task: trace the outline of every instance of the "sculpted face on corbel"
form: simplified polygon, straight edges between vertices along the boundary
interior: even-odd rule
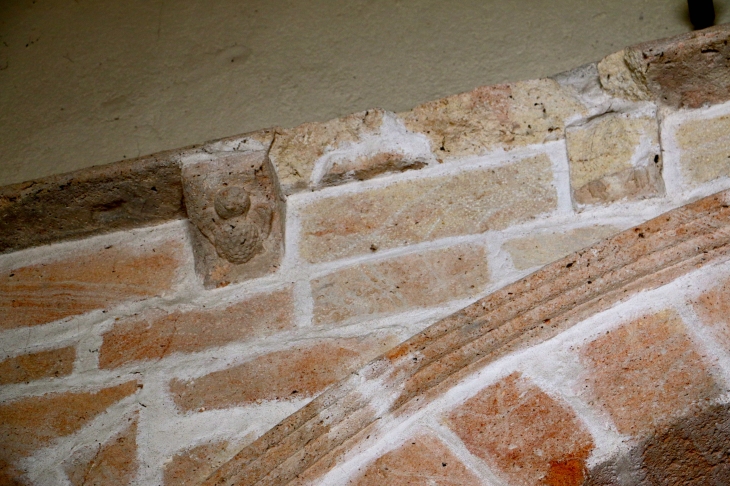
[[[214,154],[208,160],[183,162],[183,188],[188,216],[194,227],[192,231],[196,262],[196,271],[203,277],[206,287],[218,287],[271,273],[277,269],[283,253],[283,201],[277,189],[274,171],[264,151]]]

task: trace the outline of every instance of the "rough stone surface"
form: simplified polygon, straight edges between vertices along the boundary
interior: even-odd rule
[[[75,346],[56,349],[21,355],[0,362],[0,385],[28,382],[43,378],[64,376],[72,373],[76,354]]]
[[[454,175],[403,181],[381,188],[314,201],[302,211],[302,226],[300,248],[301,256],[311,262],[327,261],[349,256],[456,235],[480,233],[492,229],[502,229],[514,223],[525,221],[556,208],[557,198],[550,161],[546,155],[523,159],[502,167],[471,170]]]
[[[190,381],[173,380],[170,385],[170,391],[178,407],[185,411],[197,411],[203,409],[217,409],[271,400],[283,400],[315,396],[327,386],[343,378],[367,362],[384,352],[397,343],[397,338],[392,334],[374,335],[364,337],[336,339],[304,342],[290,349],[271,353],[255,358],[240,365],[206,375]]]
[[[387,485],[391,486],[432,485],[456,486],[481,484],[480,479],[461,462],[439,439],[428,433],[423,433],[411,438],[398,448],[388,452],[369,465],[355,478],[347,482],[348,486],[378,486]]]
[[[356,265],[311,281],[314,302],[314,323],[321,324],[339,322],[355,318],[371,317],[405,310],[416,307],[426,307],[440,304],[454,299],[471,297],[479,293],[490,279],[484,246],[460,245],[443,249],[398,257],[380,262]]]
[[[245,448],[204,482],[206,486],[225,484],[250,485],[284,484],[303,476],[320,477],[346,457],[347,452],[359,447],[369,428],[383,426],[379,420],[391,413],[406,414],[426,405],[459,380],[511,353],[547,340],[575,324],[645,290],[659,287],[704,265],[726,260],[730,252],[730,194],[725,191],[674,210],[551,264],[523,279],[498,290],[407,340],[359,371],[360,380],[346,380],[334,385]],[[381,392],[364,399],[361,389],[387,390],[392,393],[386,403]],[[559,466],[560,471],[575,471],[569,463]],[[328,417],[326,424],[316,417]]]
[[[169,486],[197,486],[212,472],[221,465],[232,458],[239,449],[236,444],[228,441],[222,441],[197,446],[176,454],[164,467],[164,485]]]
[[[245,301],[226,306],[196,310],[167,312],[160,310],[154,310],[141,315],[117,321],[112,329],[103,335],[103,343],[99,352],[99,367],[112,368],[137,361],[148,360],[159,360],[174,353],[202,351],[207,348],[253,339],[292,329],[294,312],[291,288],[266,294],[255,295]]]
[[[632,117],[626,114],[610,113],[593,120],[586,125],[569,129],[566,135],[566,140],[570,166],[570,178],[574,201],[580,204],[601,203],[611,202],[622,199],[638,199],[662,194],[664,187],[661,175],[661,152],[658,139],[658,127],[656,119],[652,117]]]
[[[129,424],[118,434],[102,445],[90,447],[88,451],[76,451],[75,457],[67,464],[65,469],[72,485],[80,486],[133,485],[135,481],[138,466],[137,455],[137,417],[128,419]],[[82,457],[90,454],[90,457]]]
[[[651,99],[651,95],[643,84],[639,83],[635,78],[625,60],[625,51],[621,50],[606,57],[598,63],[597,67],[601,86],[608,93],[616,97],[623,98],[633,101],[647,101]]]
[[[344,144],[358,141],[365,135],[377,132],[382,123],[384,112],[376,109],[358,113],[321,123],[319,122],[307,123],[291,129],[278,130],[270,151],[269,155],[278,175],[283,191],[286,195],[308,188],[316,161],[327,152]]]
[[[590,227],[578,228],[562,232],[516,239],[508,241],[502,246],[509,253],[516,269],[523,270],[544,265],[557,260],[573,252],[589,246],[598,241],[619,232],[618,227],[599,225]]]
[[[277,271],[283,252],[283,239],[285,211],[274,172],[264,150],[237,153],[226,152],[217,154],[208,160],[185,163],[182,172],[186,206],[190,220],[196,226],[193,232],[196,263],[196,271],[203,276],[206,287],[219,287]]]
[[[403,172],[409,170],[422,168],[428,164],[424,157],[416,157],[397,151],[386,151],[368,155],[364,155],[351,158],[347,158],[334,161],[320,181],[319,186],[335,185],[354,180],[366,180],[387,172]]]
[[[682,175],[686,182],[694,186],[710,181],[717,178],[730,176],[730,115],[707,119],[684,121],[676,131],[676,140],[680,150],[680,162]]]
[[[496,469],[509,483],[522,484],[581,485],[584,478],[585,462],[593,447],[592,438],[573,411],[550,397],[537,387],[518,375],[514,374],[483,390],[450,413],[448,419],[450,426],[461,438],[468,449]]]
[[[540,79],[509,84],[481,87],[469,92],[422,104],[407,112],[399,114],[408,129],[414,132],[424,134],[430,139],[432,152],[438,159],[476,155],[500,148],[511,148],[557,140],[563,138],[566,121],[585,113],[585,107],[572,96],[570,92],[551,79]]]
[[[633,436],[648,435],[659,426],[687,408],[717,397],[721,391],[688,337],[682,319],[672,311],[665,310],[653,315],[648,315],[627,323],[584,346],[581,351],[581,359],[590,370],[585,382],[589,403],[602,408],[608,412],[621,433]]]
[[[87,424],[113,404],[137,391],[138,387],[137,382],[131,381],[123,384],[107,388],[94,392],[67,392],[28,397],[0,404],[0,464],[10,468],[17,460],[30,455],[37,449],[51,444],[55,439],[73,434]]]
[[[0,253],[15,251],[23,248],[145,225],[183,217],[184,213],[180,169],[170,153],[162,153],[153,156],[84,169],[70,173],[7,186],[0,188]]]
[[[140,249],[133,244],[107,247],[93,252],[78,254],[46,263],[5,270],[0,277],[0,329],[6,329],[43,324],[67,317],[82,314],[95,309],[104,309],[124,301],[163,295],[173,287],[182,260],[181,255],[184,250],[178,241],[166,240],[150,245],[143,245]]]
[[[730,351],[730,280],[726,279],[716,286],[700,295],[698,299],[693,303],[693,307],[704,324],[710,328],[721,345],[726,349]]]
[[[730,47],[728,43],[730,36],[730,24],[722,25],[666,39],[647,42],[625,49],[624,61],[631,72],[631,77],[647,90],[656,101],[675,108],[697,108],[707,103],[712,104],[727,101],[730,97],[730,71],[727,64],[730,59]]]

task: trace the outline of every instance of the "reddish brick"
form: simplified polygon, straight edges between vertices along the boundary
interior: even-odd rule
[[[420,434],[408,441],[398,448],[385,454],[372,463],[356,478],[347,483],[351,486],[377,486],[386,485],[391,486],[426,485],[464,485],[481,484],[479,478],[464,465],[441,441],[429,434]]]
[[[227,441],[222,441],[201,445],[184,451],[176,455],[164,466],[164,485],[169,486],[198,486],[214,471],[224,463],[231,459],[238,451],[240,447]]]
[[[703,293],[693,304],[695,310],[704,324],[711,328],[724,348],[730,351],[730,279],[726,279],[717,286]]]
[[[371,336],[325,340],[303,343],[293,348],[264,355],[242,364],[189,381],[173,380],[170,387],[175,402],[181,410],[217,409],[269,400],[284,400],[294,398],[312,397],[320,392],[327,386],[339,380],[396,344],[398,340],[394,335]]]
[[[481,458],[509,481],[518,484],[581,485],[584,478],[585,462],[593,446],[592,437],[572,411],[517,374],[513,374],[485,389],[456,409],[448,417],[451,427],[462,439],[467,448],[475,455]]]
[[[121,320],[103,336],[103,343],[100,350],[99,365],[103,368],[112,368],[135,361],[159,359],[176,352],[193,352],[238,341],[244,341],[293,328],[292,318],[294,313],[291,288],[266,294],[259,294],[244,301],[227,306],[189,311],[174,311],[170,313],[156,310],[137,317]]]
[[[19,268],[5,272],[0,278],[0,330],[42,324],[97,309],[102,309],[124,301],[160,295],[171,288],[180,263],[181,244],[173,241],[165,241],[139,251],[131,246],[105,248],[92,254],[77,255],[52,262]]]
[[[632,435],[642,435],[656,429],[657,425],[694,404],[703,402],[717,396],[721,391],[687,336],[684,324],[677,314],[667,309],[652,315],[647,315],[623,325],[584,346],[581,351],[581,359],[589,371],[585,381],[590,404],[601,406],[610,414],[620,432]]]
[[[472,245],[460,245],[453,247],[394,258],[381,262],[356,265],[312,281],[312,291],[314,299],[314,323],[326,323],[342,321],[354,317],[396,312],[416,307],[434,306],[453,299],[472,297],[481,291],[489,279],[489,274],[484,247]]]
[[[30,455],[36,449],[48,445],[57,438],[67,436],[76,432],[116,402],[136,392],[138,387],[137,382],[131,381],[116,386],[105,388],[95,392],[71,392],[48,394],[40,397],[34,396],[0,404],[0,463],[11,464],[18,459]]]
[[[15,383],[22,383],[43,378],[64,376],[70,374],[73,370],[76,353],[75,347],[61,348],[13,357],[0,362],[0,385]]]
[[[138,467],[136,438],[137,432],[137,417],[129,419],[129,425],[120,433],[101,446],[93,448],[93,456],[85,461],[77,461],[70,464],[66,468],[69,479],[74,486],[89,486],[128,485],[133,484]]]

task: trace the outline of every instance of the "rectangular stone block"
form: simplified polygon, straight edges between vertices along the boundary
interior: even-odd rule
[[[360,264],[340,270],[311,282],[314,305],[314,322],[318,324],[335,323],[360,318],[372,317],[406,310],[412,308],[438,305],[451,300],[476,296],[490,280],[484,247],[475,245],[459,245],[452,247],[393,258],[381,262]]]
[[[681,123],[675,132],[676,142],[680,151],[679,161],[681,173],[685,182],[692,186],[696,186],[718,178],[730,176],[730,114],[711,118],[687,120]]]
[[[73,172],[7,186],[0,188],[0,253],[9,252],[29,247],[162,222],[167,220],[185,217],[180,169],[172,153],[161,153],[152,156],[83,169]]]
[[[175,353],[190,353],[217,346],[259,338],[293,328],[294,307],[290,288],[266,294],[257,294],[241,302],[225,306],[195,310],[166,312],[161,310],[155,310],[117,321],[111,330],[104,333],[99,356],[99,367],[104,368],[114,368],[137,361],[158,360]]]
[[[609,203],[623,199],[634,200],[663,194],[664,186],[661,174],[661,150],[659,146],[657,120],[653,117],[632,117],[627,114],[609,113],[591,121],[586,125],[567,129],[566,139],[570,168],[570,179],[574,202],[581,204]]]
[[[17,465],[16,461],[32,454],[35,450],[48,445],[57,438],[71,435],[79,430],[116,402],[135,393],[138,389],[137,381],[132,381],[95,391],[79,391],[48,394],[43,396],[33,396],[5,402],[0,405],[0,464]]]
[[[72,372],[76,355],[75,346],[62,348],[21,355],[0,362],[0,385],[16,383],[25,383],[42,378],[66,376]]]
[[[437,158],[458,157],[482,154],[500,148],[507,149],[561,139],[564,135],[566,122],[585,114],[585,107],[567,90],[551,79],[540,79],[507,84],[481,87],[472,91],[425,103],[408,112],[399,113],[409,131],[423,134],[430,139],[432,151]]]
[[[684,324],[674,311],[666,310],[628,322],[587,344],[580,351],[581,360],[587,368],[584,392],[589,403],[602,408],[611,416],[620,433],[634,436],[642,436],[650,433],[673,416],[695,404],[701,404],[719,395],[720,389],[687,335]]]
[[[477,485],[482,483],[478,476],[468,469],[455,454],[438,439],[429,433],[421,433],[409,439],[397,448],[384,454],[369,465],[359,475],[348,482],[347,486],[380,486],[384,485],[395,486],[426,485]]]
[[[79,253],[53,261],[6,270],[0,277],[0,330],[44,324],[66,317],[83,314],[92,310],[107,308],[122,302],[162,295],[173,287],[180,267],[184,261],[184,248],[180,242],[171,239],[148,245],[128,244],[103,248],[93,252]]]
[[[102,444],[92,444],[89,448],[77,447],[73,456],[65,464],[64,468],[70,481],[73,486],[106,485],[132,485],[136,483],[136,475],[139,464],[137,458],[137,416],[127,418],[128,423],[121,432],[110,438]]]
[[[503,247],[510,255],[516,269],[523,270],[548,264],[576,251],[589,246],[594,243],[619,232],[618,227],[598,225],[589,227],[579,228],[562,232],[557,232],[506,241]]]
[[[450,236],[480,233],[489,230],[501,229],[557,209],[557,197],[550,160],[545,154],[520,160],[505,166],[475,169],[449,175],[396,182],[388,186],[351,194],[330,197],[314,201],[302,210],[302,225],[299,249],[301,256],[310,262],[321,262],[391,248],[408,245]]]
[[[494,472],[510,484],[538,484],[578,486],[583,484],[586,460],[594,446],[592,437],[572,410],[549,396],[532,383],[517,374],[513,374],[486,388],[451,412],[447,419],[451,428],[462,440],[471,453],[482,459],[493,468]]]
[[[218,409],[272,400],[283,400],[313,397],[329,385],[341,379],[397,344],[398,338],[391,334],[372,334],[364,337],[320,340],[302,342],[291,348],[263,355],[238,365],[191,380],[171,380],[170,391],[177,406],[185,412],[205,409]]]

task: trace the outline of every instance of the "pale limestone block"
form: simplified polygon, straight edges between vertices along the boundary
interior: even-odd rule
[[[625,51],[621,50],[606,57],[597,64],[601,87],[610,95],[634,101],[645,101],[651,99],[650,94],[643,85],[638,83],[625,61]]]
[[[559,259],[575,251],[579,250],[620,231],[617,227],[599,225],[575,229],[560,233],[552,233],[548,235],[540,235],[511,240],[504,244],[504,248],[510,255],[516,269],[521,270],[541,266]]]
[[[410,131],[424,134],[429,138],[434,155],[440,159],[476,155],[501,148],[507,149],[534,144],[539,144],[563,138],[566,122],[586,114],[586,107],[576,99],[570,91],[551,79],[539,79],[508,84],[481,87],[472,91],[425,103],[408,112],[398,114]]]
[[[438,239],[444,237],[479,233],[493,229],[501,229],[555,210],[557,206],[557,194],[554,186],[551,161],[545,154],[519,160],[506,166],[481,168],[442,176],[402,181],[383,187],[315,200],[301,210],[302,226],[299,247],[300,255],[309,262],[320,262]]]
[[[730,176],[730,114],[714,118],[690,120],[683,123],[678,127],[675,135],[677,144],[680,150],[680,169],[685,181],[694,186],[722,177]]]
[[[571,187],[575,203],[583,204],[608,203],[623,199],[635,200],[662,194],[664,189],[661,173],[661,163],[657,120],[650,116],[634,116],[618,113],[609,113],[594,120],[585,125],[569,129],[566,138],[570,169]]]

